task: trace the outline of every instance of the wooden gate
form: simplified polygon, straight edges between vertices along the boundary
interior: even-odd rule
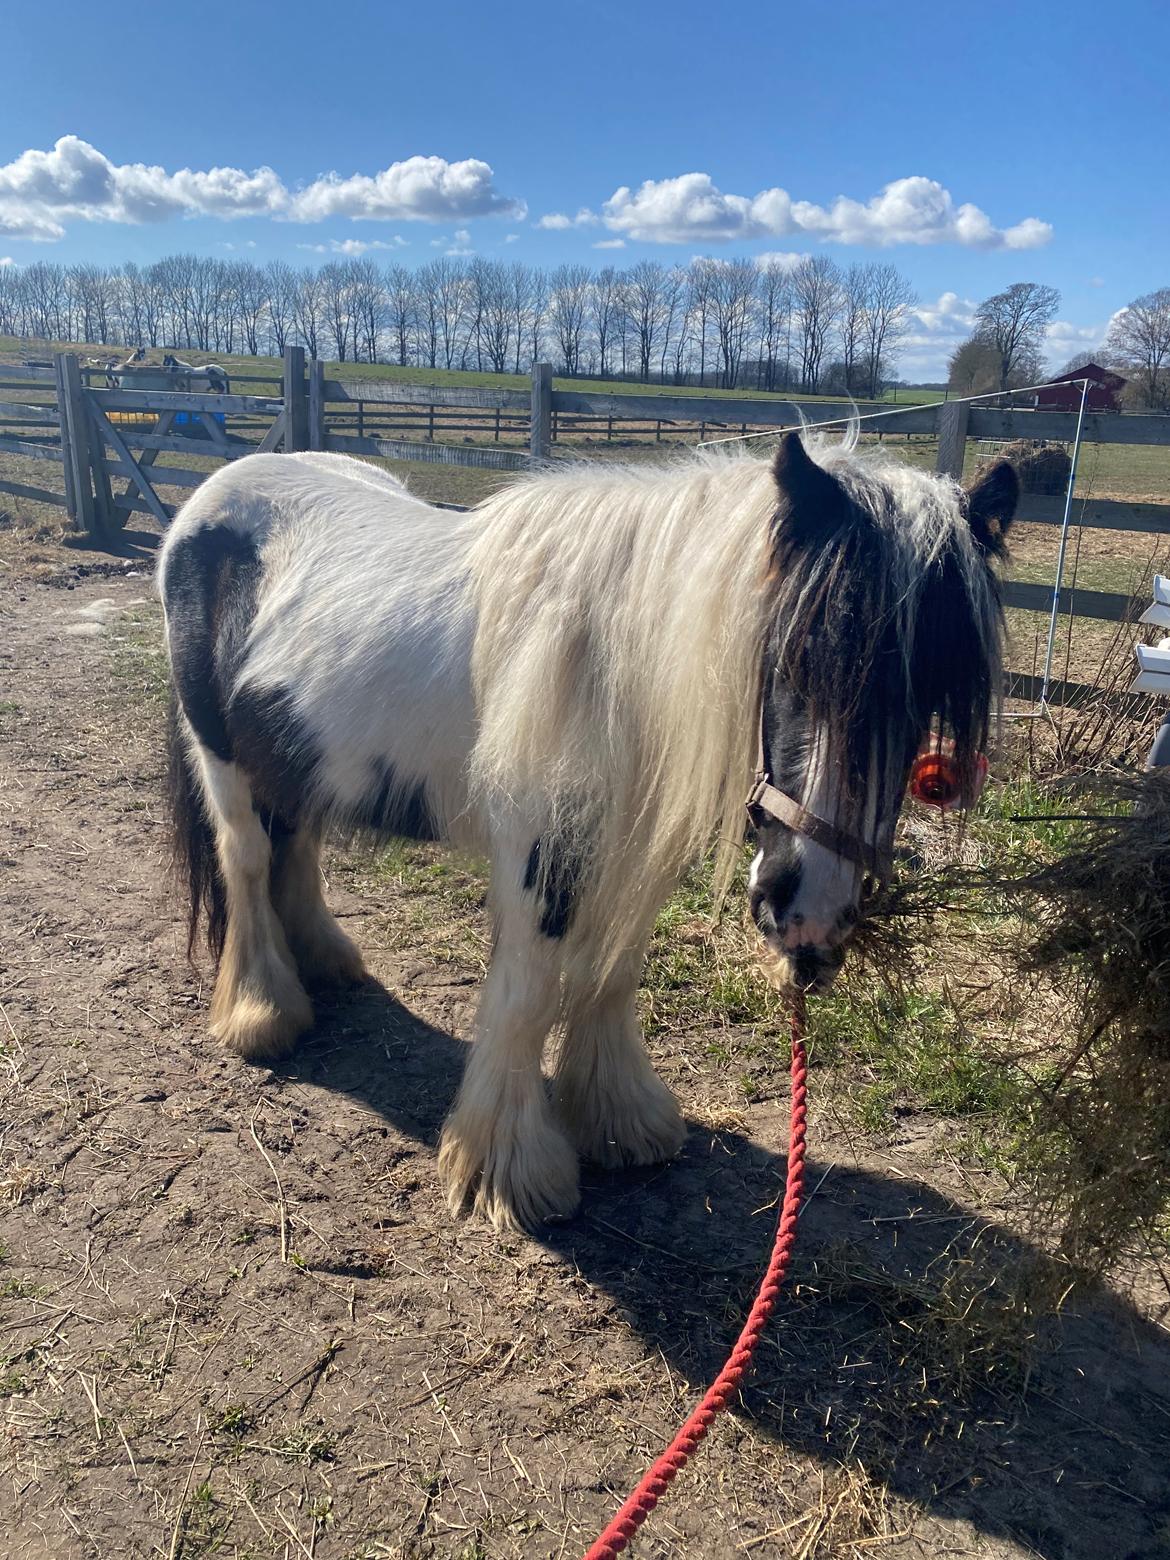
[[[159,463],[160,454],[177,453],[203,461],[230,461],[252,453],[308,448],[304,348],[291,346],[285,354],[281,397],[96,387],[84,385],[77,357],[61,353],[55,362],[67,507],[77,527],[97,536],[122,529],[132,511],[148,512],[165,527],[175,509],[159,496],[158,487],[196,488],[208,474],[206,469]],[[244,436],[232,426],[232,419],[248,418],[251,432],[258,421],[268,423],[259,439]]]

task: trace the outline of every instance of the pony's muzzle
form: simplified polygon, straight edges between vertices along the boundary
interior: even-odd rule
[[[832,947],[807,944],[791,947],[778,945],[773,937],[764,940],[763,961],[766,974],[773,985],[786,990],[798,990],[808,993],[823,992],[830,987],[842,967],[845,957],[844,945]]]
[[[780,985],[810,991],[824,990],[831,984],[845,962],[845,946],[857,920],[857,911],[849,906],[832,921],[811,918],[793,910],[790,902],[781,907],[773,897],[757,889],[749,891],[750,912],[764,943],[764,962],[770,978]]]

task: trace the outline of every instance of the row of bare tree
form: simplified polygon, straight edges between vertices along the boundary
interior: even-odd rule
[[[625,270],[569,264],[550,271],[478,257],[442,257],[416,269],[356,257],[301,270],[278,260],[265,265],[184,254],[164,258],[147,267],[36,264],[0,268],[0,335],[101,345],[165,346],[223,354],[282,354],[287,344],[299,342],[314,356],[418,366],[520,372],[550,356],[564,374],[706,384],[877,395],[888,378],[915,299],[907,280],[891,264],[838,265],[826,255],[807,256],[794,263],[698,259],[682,267],[645,260]]]

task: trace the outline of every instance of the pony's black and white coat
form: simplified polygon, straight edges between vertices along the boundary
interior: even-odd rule
[[[733,869],[756,746],[762,669],[769,768],[810,809],[878,843],[891,837],[910,759],[935,720],[949,724],[964,758],[984,737],[999,671],[1000,610],[991,567],[1016,500],[1011,468],[999,467],[968,495],[951,483],[842,445],[809,453],[788,435],[774,465],[743,456],[697,459],[654,470],[580,466],[516,482],[466,516],[432,508],[381,471],[335,455],[252,456],[209,477],[174,521],[159,568],[175,690],[172,779],[180,850],[190,875],[192,940],[203,912],[220,965],[211,1013],[213,1033],[245,1057],[270,1060],[285,1051],[313,1019],[304,981],[362,975],[361,956],[324,907],[316,855],[326,826],[449,841],[489,856],[496,941],[467,1070],[439,1156],[453,1208],[472,1202],[499,1225],[569,1213],[577,1202],[577,1152],[611,1165],[669,1157],[683,1141],[682,1118],[641,1048],[634,993],[655,914],[682,871],[718,837],[723,882]],[[778,824],[762,829],[749,882],[759,929],[808,982],[835,968],[860,896],[860,869]],[[540,1068],[546,1038],[561,1025],[550,1103]]]

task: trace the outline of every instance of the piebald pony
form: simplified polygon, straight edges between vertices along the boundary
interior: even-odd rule
[[[178,851],[189,881],[191,947],[203,918],[219,968],[210,1014],[213,1035],[247,1060],[283,1056],[314,1020],[308,986],[363,977],[362,956],[326,909],[318,861],[321,833],[332,826],[464,846],[491,860],[494,946],[464,1080],[443,1134],[439,1159],[453,1210],[472,1205],[500,1227],[571,1214],[578,1201],[578,1154],[610,1166],[670,1158],[683,1142],[683,1118],[642,1047],[634,1000],[654,916],[685,868],[717,841],[717,880],[725,888],[734,870],[758,743],[772,782],[819,819],[880,853],[889,849],[912,757],[932,731],[948,730],[968,766],[986,734],[1000,675],[1001,608],[992,568],[1017,501],[1012,468],[1000,463],[971,490],[845,444],[810,449],[790,433],[772,463],[745,456],[695,457],[664,467],[578,466],[517,481],[465,515],[433,508],[386,473],[339,455],[251,456],[214,473],[182,508],[162,547],[160,578],[173,680],[172,783]],[[854,858],[776,819],[760,817],[748,894],[759,931],[804,986],[831,980],[858,910],[864,871]],[[560,1027],[550,1088],[541,1073],[545,1041]]]

